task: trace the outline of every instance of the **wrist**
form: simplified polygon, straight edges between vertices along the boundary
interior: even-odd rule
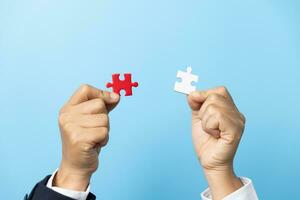
[[[83,173],[80,171],[69,168],[68,168],[61,166],[57,172],[53,180],[53,186],[67,189],[79,191],[86,191],[89,185],[92,174],[89,174]]]
[[[206,177],[210,190],[214,200],[222,199],[228,195],[232,193],[242,187],[243,185],[242,181],[235,175],[234,170],[232,166],[227,166],[220,169],[209,170],[205,169],[204,168],[204,173]]]

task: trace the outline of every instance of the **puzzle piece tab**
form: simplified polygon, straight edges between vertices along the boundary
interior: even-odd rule
[[[126,92],[125,95],[126,96],[131,96],[132,94],[132,87],[138,87],[138,82],[132,82],[132,75],[130,74],[124,74],[124,80],[120,80],[120,74],[113,74],[112,77],[112,83],[107,83],[106,86],[108,88],[112,87],[114,92],[120,95],[120,91],[123,90]]]
[[[175,91],[186,94],[190,94],[192,92],[196,90],[196,87],[192,85],[193,81],[195,83],[197,83],[199,78],[198,76],[191,73],[192,72],[192,68],[191,67],[187,67],[187,71],[186,72],[182,71],[178,71],[177,74],[177,78],[180,78],[181,80],[181,82],[176,81],[174,88]]]

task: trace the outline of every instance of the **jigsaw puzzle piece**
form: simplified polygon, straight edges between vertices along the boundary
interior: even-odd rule
[[[125,96],[131,96],[132,94],[132,87],[138,87],[138,82],[132,82],[132,75],[128,73],[126,74],[124,74],[124,80],[120,80],[120,74],[113,74],[112,77],[112,83],[107,83],[106,86],[108,88],[112,87],[114,92],[120,95],[121,90],[124,90],[125,92]]]
[[[191,67],[187,67],[187,71],[178,71],[177,74],[177,78],[180,78],[181,80],[181,82],[176,81],[174,88],[175,91],[186,94],[190,94],[192,92],[196,90],[196,86],[193,86],[192,83],[197,83],[199,78],[197,75],[192,74],[192,69]]]

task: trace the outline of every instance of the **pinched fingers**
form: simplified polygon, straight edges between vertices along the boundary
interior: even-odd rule
[[[76,105],[71,105],[67,104],[62,108],[60,113],[64,113],[67,112],[72,113],[91,114],[107,113],[109,112],[118,104],[119,99],[118,94],[112,93],[109,94],[113,96],[116,95],[118,95],[117,96],[113,97],[118,99],[118,100],[115,100],[116,102],[109,104],[107,104],[103,98],[95,98],[81,103]]]
[[[68,112],[79,113],[88,114],[92,114],[105,112],[109,112],[116,107],[120,100],[120,96],[118,94],[111,92],[101,90],[86,84],[80,87],[73,95],[70,99],[61,110],[61,113]]]
[[[84,84],[75,92],[68,102],[69,105],[76,105],[93,99],[100,98],[107,104],[113,104],[117,103],[119,99],[119,95],[107,91],[103,91],[87,84]]]

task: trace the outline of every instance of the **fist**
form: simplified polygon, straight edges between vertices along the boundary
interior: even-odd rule
[[[245,117],[239,111],[235,105],[229,93],[225,87],[221,87],[206,91],[199,91],[191,93],[188,97],[188,101],[192,111],[192,137],[196,153],[202,166],[205,171],[215,171],[232,170],[233,166],[233,160],[245,126]]]
[[[59,125],[61,133],[62,145],[62,159],[60,167],[55,179],[56,185],[61,187],[78,190],[85,190],[89,182],[92,173],[95,172],[98,166],[98,156],[102,147],[107,144],[109,136],[109,118],[108,113],[118,104],[120,97],[116,94],[100,90],[88,85],[82,85],[75,93],[60,111],[59,120]]]

